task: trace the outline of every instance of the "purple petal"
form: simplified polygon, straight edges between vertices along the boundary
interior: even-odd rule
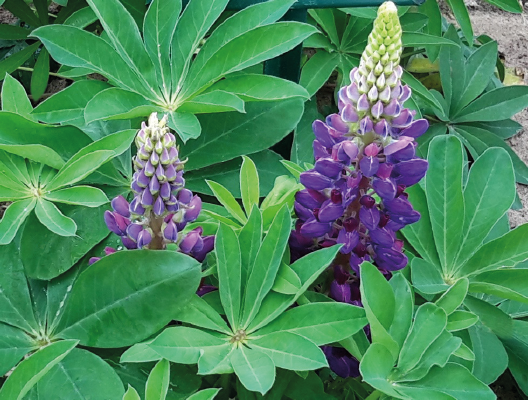
[[[359,212],[360,221],[371,231],[377,227],[380,220],[380,216],[379,209],[376,207],[369,208],[362,206]]]
[[[197,195],[195,195],[190,202],[189,201],[188,207],[185,211],[184,220],[186,222],[191,222],[197,219],[202,209],[202,202],[201,198]]]
[[[319,211],[318,218],[319,222],[332,222],[334,221],[343,215],[344,209],[342,205],[333,203],[331,200],[327,200],[321,207]]]
[[[176,242],[178,238],[178,232],[176,224],[172,221],[172,220],[168,222],[163,230],[163,235],[165,239],[171,242]]]
[[[321,223],[314,218],[307,221],[301,226],[300,233],[304,236],[311,238],[315,238],[323,236],[330,231],[332,227],[332,223]]]
[[[333,186],[333,180],[319,173],[314,170],[310,170],[300,174],[300,181],[305,187],[310,189],[321,190]]]
[[[373,183],[373,187],[376,193],[384,200],[391,200],[395,197],[397,190],[395,183],[390,179],[386,179],[374,178]]]
[[[426,132],[429,127],[429,122],[425,119],[420,119],[413,121],[411,125],[402,131],[401,134],[403,136],[407,136],[411,137],[416,138],[420,136]]]
[[[155,215],[160,216],[165,212],[165,205],[163,199],[160,197],[158,197],[155,202],[153,207],[153,211]]]
[[[390,248],[385,248],[380,246],[376,246],[376,255],[374,259],[378,267],[390,271],[395,271],[399,270],[403,268],[407,265],[408,261],[407,257],[403,253]]]
[[[343,121],[347,122],[348,123],[354,123],[358,122],[359,118],[358,114],[355,107],[351,104],[347,104],[343,109],[341,114]]]
[[[315,170],[321,174],[329,178],[336,179],[339,177],[343,169],[343,164],[335,161],[329,158],[322,158],[317,160],[315,164]]]
[[[351,252],[356,246],[359,242],[359,234],[356,230],[349,232],[345,229],[340,229],[337,239],[337,243],[344,244],[344,246],[339,250],[343,254],[347,254]]]
[[[391,232],[386,229],[382,229],[379,228],[372,230],[369,233],[371,240],[375,243],[384,247],[392,247],[394,243],[394,236]]]
[[[328,131],[329,127],[323,122],[319,120],[315,120],[312,126],[313,131],[318,141],[325,147],[332,147],[335,143],[335,141]]]
[[[111,203],[113,210],[122,216],[127,218],[130,217],[129,204],[127,200],[121,195],[119,195],[112,200]]]
[[[377,171],[379,166],[379,161],[377,157],[363,157],[359,163],[361,171],[364,176],[369,177],[373,176]]]
[[[335,300],[339,302],[343,302],[348,303],[351,299],[351,292],[350,285],[346,283],[340,285],[336,280],[332,280],[330,287],[330,297]]]
[[[302,189],[304,190],[298,191],[295,195],[295,200],[301,205],[305,208],[311,209],[318,208],[321,206],[322,202],[319,201],[315,199],[314,198],[306,189]]]

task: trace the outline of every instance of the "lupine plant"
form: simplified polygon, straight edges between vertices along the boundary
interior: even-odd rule
[[[525,88],[503,86],[495,76],[497,44],[490,40],[474,47],[463,25],[467,44],[453,26],[440,25],[434,0],[417,9],[400,8],[389,2],[375,9],[310,10],[312,25],[278,21],[295,2],[291,0],[270,0],[234,13],[224,12],[228,0],[191,0],[184,10],[181,1],[88,0],[89,6],[70,0],[68,6],[81,8],[65,21],[33,30],[53,59],[63,64],[57,72],[75,82],[38,105],[31,102],[20,82],[6,74],[1,92],[0,131],[0,201],[9,203],[0,225],[0,399],[84,400],[333,399],[494,399],[490,386],[508,367],[520,389],[528,394],[528,292],[525,287],[528,252],[526,224],[510,230],[507,211],[516,201],[515,181],[523,182],[525,167],[503,140],[520,128],[508,118],[525,106]],[[305,45],[322,48],[305,66],[300,85],[263,74],[262,63],[305,41]],[[333,114],[320,116],[315,103],[302,105],[327,79],[337,60],[339,73]],[[416,55],[438,61],[440,82],[428,91],[431,79],[404,71]],[[291,162],[269,148],[295,129]],[[35,2],[39,16],[44,14],[44,2]],[[93,79],[96,71],[107,80]]]

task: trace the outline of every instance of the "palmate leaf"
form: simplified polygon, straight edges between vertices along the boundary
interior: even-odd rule
[[[24,88],[16,79],[6,74],[2,85],[1,98],[2,111],[9,111],[24,116],[29,119],[34,120],[34,118],[29,114],[34,110]]]

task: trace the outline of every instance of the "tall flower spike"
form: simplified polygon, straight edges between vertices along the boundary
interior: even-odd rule
[[[124,246],[129,249],[143,248],[156,249],[164,249],[168,243],[177,243],[181,251],[203,261],[207,252],[212,251],[211,239],[202,238],[202,230],[197,228],[186,235],[180,234],[187,224],[196,220],[200,214],[202,203],[200,198],[184,187],[183,170],[184,162],[180,161],[175,138],[167,126],[167,115],[159,121],[157,113],[151,113],[147,125],[143,122],[135,140],[138,151],[133,161],[135,171],[131,185],[134,197],[130,204],[123,196],[116,197],[111,203],[113,211],[105,211],[105,221],[109,229],[121,237]]]
[[[299,219],[290,241],[293,258],[323,247],[327,247],[334,243],[344,244],[334,264],[351,276],[359,274],[359,265],[364,261],[372,262],[387,275],[406,266],[407,258],[403,252],[403,242],[397,239],[396,232],[409,224],[416,222],[421,217],[407,199],[406,188],[417,183],[425,175],[428,165],[426,161],[415,156],[416,143],[414,139],[428,130],[428,122],[424,119],[414,120],[414,112],[404,108],[404,103],[411,95],[410,87],[401,85],[402,68],[398,65],[402,49],[400,25],[396,7],[392,2],[386,2],[380,7],[359,66],[350,72],[351,84],[339,91],[339,114],[328,116],[326,122],[318,121],[313,125],[315,136],[314,147],[315,169],[301,173],[300,181],[307,188],[296,195],[295,210]],[[332,284],[330,295],[341,301],[347,301],[350,283],[338,281]]]

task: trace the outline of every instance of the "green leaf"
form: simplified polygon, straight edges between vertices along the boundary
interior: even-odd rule
[[[229,335],[231,334],[230,329],[220,315],[202,298],[197,295],[193,295],[187,303],[186,307],[178,311],[176,319],[183,322],[204,328],[217,331]]]
[[[290,266],[300,279],[302,284],[301,289],[294,295],[286,295],[274,292],[270,292],[264,299],[258,313],[253,321],[248,328],[246,332],[250,333],[266,325],[275,319],[280,315],[291,305],[296,301],[298,297],[304,293],[321,273],[327,268],[334,259],[341,246],[333,246],[328,248],[319,250],[308,254],[295,262]]]
[[[116,155],[113,150],[98,150],[82,156],[72,161],[73,158],[69,160],[46,186],[46,190],[53,191],[68,185],[71,185],[81,180],[99,168],[103,164]]]
[[[402,347],[399,355],[398,366],[397,370],[403,375],[417,366],[426,351],[431,345],[442,333],[445,329],[447,322],[447,317],[445,311],[431,303],[426,303],[419,307],[416,313],[412,328]]]
[[[466,139],[479,155],[484,153],[489,147],[500,147],[506,150],[511,158],[514,167],[515,175],[517,182],[525,184],[528,184],[528,167],[512,149],[509,145],[496,135],[486,130],[474,126],[464,125],[456,125],[456,132],[462,135]]]
[[[338,53],[329,53],[325,51],[317,51],[304,65],[301,72],[300,83],[307,91],[311,98],[324,84],[338,65]]]
[[[443,309],[448,316],[452,313],[461,305],[467,294],[469,285],[469,281],[465,278],[463,278],[456,281],[456,283],[447,290],[435,303],[439,307]]]
[[[509,118],[528,106],[528,87],[524,86],[507,86],[497,88],[485,93],[467,106],[455,115],[452,122],[456,123],[478,121],[495,121]]]
[[[150,373],[146,385],[145,396],[145,400],[164,400],[167,394],[169,386],[170,372],[170,365],[169,360],[163,359],[157,363]]]
[[[220,347],[228,347],[229,343],[225,340],[204,331],[188,327],[180,326],[166,329],[148,345],[161,356],[171,361],[186,364],[192,364],[197,363],[203,352]],[[134,349],[134,346],[130,349]]]
[[[86,105],[84,112],[84,117],[87,124],[99,120],[123,119],[127,119],[139,117],[144,118],[154,111],[160,110],[160,107],[155,105],[151,102],[141,95],[127,90],[115,87],[111,87],[98,92]]]
[[[5,211],[2,220],[0,220],[0,245],[9,244],[15,236],[19,228],[33,209],[37,202],[35,198],[31,198],[29,199],[19,200],[10,204],[8,208]]]
[[[76,119],[84,116],[84,110],[89,101],[98,93],[105,89],[109,88],[108,83],[97,80],[82,80],[73,83],[72,85],[46,99],[36,107],[32,114],[42,121],[48,123],[60,123]]]
[[[194,394],[187,398],[187,400],[210,400],[214,399],[216,395],[222,389],[220,388],[211,388],[209,389],[205,389],[198,392]]]
[[[514,13],[521,13],[523,9],[521,5],[518,2],[510,0],[487,0],[488,2],[489,3],[501,8],[501,9]]]
[[[309,11],[310,16],[318,23],[330,39],[330,40],[335,46],[339,46],[340,42],[339,35],[337,31],[336,23],[333,10],[329,9],[314,9]]]
[[[376,267],[365,261],[360,268],[361,283],[360,288],[361,296],[368,320],[371,326],[372,342],[381,344],[390,351],[395,362],[399,351],[399,347],[397,343],[390,335],[388,331],[393,321],[395,308],[395,299],[394,294],[390,285]]]
[[[231,215],[241,223],[245,224],[247,221],[246,215],[232,194],[224,187],[218,183],[206,180],[206,182],[216,198],[227,210]]]
[[[514,320],[511,317],[495,306],[487,302],[468,295],[464,301],[464,304],[468,310],[472,312],[478,316],[481,323],[501,339],[507,339],[513,337],[513,324]]]
[[[459,266],[464,264],[478,248],[482,243],[500,217],[506,213],[513,203],[515,196],[515,178],[513,168],[509,156],[505,150],[497,148],[492,148],[487,150],[473,163],[464,193],[466,216],[464,224],[464,232],[456,262]],[[501,193],[501,196],[496,196],[495,193]]]
[[[98,17],[90,7],[85,7],[76,11],[69,16],[63,23],[63,25],[67,25],[74,26],[80,28],[84,28],[98,20]]]
[[[199,137],[201,133],[202,129],[201,123],[195,115],[191,113],[187,112],[170,112],[168,122],[169,127],[175,130],[185,144],[189,139],[195,139]],[[214,116],[218,119],[218,116]]]
[[[230,358],[235,349],[232,345],[225,343],[223,345],[211,348],[207,348],[203,353],[198,362],[198,374],[231,374],[234,372],[230,362]]]
[[[59,154],[57,154],[54,150],[42,145],[37,144],[17,145],[12,145],[0,144],[0,149],[19,156],[25,158],[50,166],[55,169],[60,169],[64,165],[64,161]]]
[[[495,399],[495,395],[488,386],[484,384],[473,376],[466,368],[458,364],[448,363],[444,368],[433,367],[428,375],[424,378],[418,381],[406,383],[397,384],[395,389],[399,390],[405,388],[422,388],[432,390],[446,394],[460,400],[464,399],[483,399],[490,400]],[[449,381],[448,385],[444,384]]]
[[[145,49],[138,27],[133,18],[124,6],[119,0],[86,0],[98,17],[106,33],[117,52],[130,68],[138,76],[138,81],[148,88],[147,96],[152,99],[159,98],[160,91],[157,87],[154,66],[150,58]]]
[[[13,72],[31,57],[38,48],[40,47],[41,43],[37,41],[31,45],[26,47],[1,61],[0,62],[0,77],[4,77],[5,75]]]
[[[434,238],[444,273],[450,274],[454,267],[453,263],[458,250],[463,231],[464,215],[464,199],[462,189],[463,146],[458,139],[450,135],[444,135],[433,139],[430,146],[429,155],[430,164],[426,179],[426,191]]]
[[[248,272],[252,269],[260,247],[263,233],[262,220],[262,215],[257,205],[254,205],[252,209],[247,222],[239,233],[239,241],[240,245],[244,250],[241,254],[241,280],[242,288],[246,285],[248,278]]]
[[[230,160],[241,155],[254,153],[266,149],[279,141],[295,128],[302,114],[303,108],[303,103],[301,99],[296,98],[275,102],[254,102],[246,104],[246,114],[234,113],[224,113],[217,115],[200,115],[200,121],[204,134],[182,147],[182,152],[189,156],[189,161],[186,165],[186,170],[191,170]],[[259,137],[258,142],[253,139]]]
[[[473,313],[461,310],[454,311],[454,312],[448,316],[447,326],[446,329],[451,332],[466,329],[474,325],[478,321],[478,317]]]
[[[128,388],[122,400],[141,400],[140,396],[139,395],[135,389],[134,389],[129,383]]]
[[[293,97],[301,97],[308,100],[309,96],[303,87],[291,81],[272,76],[259,74],[242,74],[240,75],[230,76],[217,82],[207,89],[206,93],[218,90],[235,94],[244,101],[271,101],[284,100]],[[272,3],[270,1],[262,4]],[[274,0],[278,2],[283,0]]]
[[[4,400],[21,400],[29,391],[51,368],[62,360],[77,344],[78,340],[66,340],[50,344],[44,347],[20,363],[17,367],[5,382],[0,390],[0,399]]]
[[[402,81],[406,84],[411,88],[414,95],[419,97],[430,105],[437,110],[441,111],[443,108],[441,104],[438,101],[431,93],[421,82],[408,72],[404,71],[402,78]]]
[[[41,379],[37,383],[24,399],[31,400],[35,400],[47,398],[52,398],[58,400],[83,400],[87,398],[96,398],[121,399],[124,394],[123,385],[119,377],[112,367],[96,355],[86,350],[75,348],[63,359],[51,368],[49,372]],[[60,387],[60,393],[56,390]]]
[[[409,283],[403,274],[396,274],[391,279],[389,283],[394,293],[395,299],[399,299],[395,307],[395,312],[394,319],[389,330],[390,336],[397,342],[399,347],[401,348],[410,330],[412,322],[414,310],[414,295]]]
[[[42,48],[40,53],[35,64],[33,72],[31,78],[31,82],[30,89],[34,102],[38,101],[45,91],[47,87],[48,83],[50,68],[50,63],[49,54],[46,48]]]
[[[458,112],[466,106],[483,92],[487,86],[490,78],[495,70],[497,55],[497,42],[493,41],[483,45],[470,55],[466,62],[466,81],[461,96],[453,101],[455,101],[455,106],[454,110]]]
[[[23,40],[27,38],[31,31],[29,29],[19,26],[5,24],[0,25],[0,39],[5,40]]]
[[[487,384],[491,384],[504,372],[508,365],[508,356],[501,342],[489,329],[479,323],[469,328],[469,332],[473,351],[475,355],[475,359],[472,372],[478,379]]]
[[[156,332],[168,323],[181,304],[193,294],[198,286],[200,275],[199,263],[193,259],[180,253],[139,250],[120,252],[104,257],[85,270],[79,277],[73,286],[71,296],[65,307],[64,314],[57,328],[57,336],[62,338],[77,337],[84,346],[105,347],[124,347],[142,340]]]
[[[398,381],[415,381],[425,377],[433,366],[436,365],[444,367],[453,353],[462,346],[462,340],[459,338],[452,335],[448,332],[444,330],[432,343],[426,350],[417,365],[409,372],[397,378]]]
[[[243,206],[247,215],[251,212],[253,205],[259,205],[259,177],[255,163],[247,156],[243,156],[243,161],[240,173],[240,187]]]
[[[426,34],[421,32],[403,32],[401,40],[404,47],[413,47],[446,46],[458,46],[456,43],[446,38],[443,38],[439,36]]]
[[[0,321],[13,327],[20,328],[20,332],[24,331],[32,334],[36,336],[39,326],[36,321],[26,278],[18,249],[18,244],[14,242],[10,244],[0,247],[0,265],[2,265],[3,272],[0,276],[0,286],[3,290],[0,294]]]
[[[28,98],[25,90],[21,83],[20,83],[14,78],[7,74],[2,85],[1,98],[2,111],[9,111],[23,116],[29,119],[33,120],[30,114],[33,110],[32,104]]]
[[[275,380],[275,365],[269,356],[262,352],[241,346],[231,354],[231,361],[234,371],[241,382],[248,390],[260,392],[263,396],[272,387]]]
[[[415,257],[412,261],[411,265],[412,281],[415,288],[424,293],[430,294],[434,294],[442,292],[448,289],[450,287],[445,282],[441,274],[440,268],[422,259]]]
[[[141,74],[137,75],[112,47],[104,40],[88,32],[76,27],[61,25],[47,25],[33,31],[32,35],[37,37],[43,42],[53,58],[62,64],[74,67],[86,67],[101,74],[122,88],[147,96],[153,96],[151,91],[145,85],[144,80],[137,79]]]
[[[394,389],[395,384],[387,382],[387,379],[394,365],[394,358],[390,351],[384,346],[378,343],[373,343],[368,349],[361,361],[360,366],[360,371],[364,381],[370,385],[386,394],[398,398],[402,397]]]
[[[277,367],[285,369],[303,371],[313,370],[328,366],[326,358],[322,351],[316,344],[302,336],[291,332],[283,331],[268,334],[251,340],[252,351],[255,349],[268,355]]]
[[[293,48],[300,43],[307,37],[315,32],[315,28],[309,25],[296,22],[281,22],[255,28],[233,39],[220,48],[203,66],[192,66],[188,77],[183,85],[182,91],[179,95],[179,99],[185,99],[209,86],[222,77],[230,73],[236,72],[277,56]]]
[[[145,20],[143,26],[143,36],[146,50],[156,70],[158,84],[164,95],[168,98],[171,88],[170,49],[171,41],[181,13],[182,5],[180,1],[162,0],[154,0],[151,3],[145,15]]]
[[[211,180],[223,185],[235,198],[241,198],[239,179],[242,158],[235,158],[235,159],[219,164],[192,171],[186,171],[185,175],[186,187],[193,191],[206,194],[212,195],[212,192],[206,183],[206,179]],[[248,156],[256,165],[259,177],[259,196],[268,195],[273,188],[275,180],[279,177],[288,173],[287,169],[281,163],[282,157],[273,151],[266,149]]]
[[[463,0],[445,0],[453,12],[456,19],[459,24],[464,35],[471,47],[473,44],[473,31],[471,22],[469,14],[466,6]]]
[[[521,282],[527,278],[528,269],[500,269],[498,270],[485,272],[472,277],[470,281],[469,291],[476,293],[484,293],[501,297],[525,303],[528,303],[528,292],[523,284]]]
[[[279,293],[288,294],[296,294],[301,287],[301,282],[299,278],[295,272],[288,265],[283,262],[280,266],[274,283],[272,289],[274,291]]]
[[[291,153],[291,160],[298,164],[305,162],[313,163],[314,161],[313,149],[312,145],[314,138],[312,127],[313,122],[317,119],[322,119],[317,109],[317,102],[312,100],[305,103],[305,110],[302,117],[294,131],[294,141]]]
[[[469,126],[479,128],[490,132],[503,139],[507,139],[513,136],[517,133],[522,129],[522,125],[517,122],[510,119],[499,121],[492,121],[474,122],[468,123]],[[467,124],[463,124],[460,126],[464,128]]]
[[[68,204],[79,205],[90,207],[98,207],[108,202],[109,201],[104,192],[98,188],[87,186],[77,186],[75,187],[63,189],[49,193],[44,195],[44,198],[50,201]]]
[[[183,103],[178,109],[180,112],[184,112],[196,114],[211,113],[226,112],[237,111],[243,113],[245,112],[243,100],[235,94],[219,90],[215,90],[207,93],[201,94]]]
[[[56,234],[62,236],[74,236],[77,229],[76,223],[71,218],[64,216],[58,208],[52,203],[41,198],[37,202],[35,209],[35,213],[39,221],[50,230]]]
[[[84,256],[89,250],[106,237],[109,233],[103,218],[104,208],[90,208],[70,206],[61,206],[61,211],[68,217],[74,220],[77,226],[77,236],[65,237],[54,234],[46,227],[40,223],[35,215],[31,215],[22,233],[21,242],[21,259],[28,277],[39,279],[51,279],[68,270]]]
[[[272,288],[283,255],[286,247],[291,229],[291,222],[290,211],[286,205],[280,209],[272,223],[261,245],[252,268],[248,269],[248,280],[244,294],[244,304],[241,324],[244,329],[251,323],[258,311],[264,298]]]
[[[0,366],[1,364],[0,373],[4,375],[12,368],[27,354],[36,347],[33,339],[22,330],[0,322]]]
[[[528,244],[525,239],[528,231],[528,224],[524,224],[504,235],[483,245],[458,271],[458,276],[466,276],[501,267],[512,267],[528,258]]]
[[[220,224],[215,239],[215,252],[217,259],[217,269],[220,286],[220,296],[223,307],[233,330],[238,330],[241,306],[241,251],[239,242],[235,232],[228,226],[224,224]]]
[[[434,240],[429,212],[427,206],[427,198],[424,189],[419,185],[413,185],[406,190],[409,195],[409,200],[413,206],[414,209],[421,213],[421,217],[418,222],[408,225],[401,231],[405,237],[413,247],[427,262],[436,266],[440,267],[440,262]]]
[[[190,2],[183,12],[172,37],[170,63],[172,70],[172,92],[177,93],[187,80],[187,76],[192,58],[202,39],[225,8],[229,0],[212,0],[210,1],[194,1]],[[195,21],[200,21],[199,25]]]
[[[340,341],[354,334],[367,324],[367,320],[363,309],[351,305],[340,303],[312,303],[296,307],[284,313],[274,321],[256,333],[260,336],[263,336],[278,332],[290,332],[304,337],[319,346]]]

